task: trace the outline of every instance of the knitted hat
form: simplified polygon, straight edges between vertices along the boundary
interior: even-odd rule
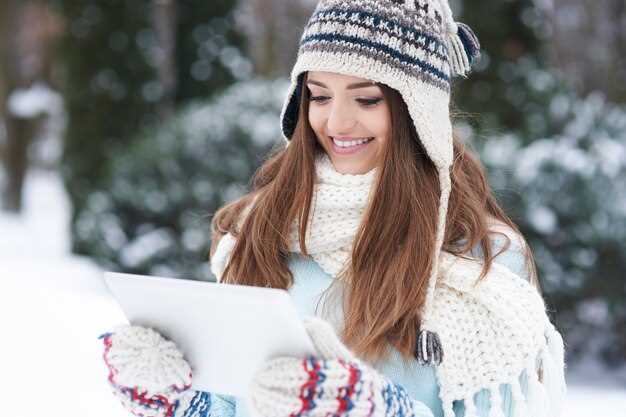
[[[439,256],[442,247],[451,185],[450,170],[453,158],[452,129],[449,112],[451,78],[456,75],[464,76],[470,71],[471,65],[479,56],[480,46],[477,38],[467,25],[454,22],[448,0],[320,0],[301,37],[297,59],[291,74],[291,83],[281,115],[282,132],[288,142],[292,137],[298,117],[300,95],[304,74],[308,71],[325,71],[360,77],[384,84],[398,91],[407,105],[409,113],[422,144],[437,169],[441,189],[433,267],[430,272],[421,325],[415,355],[420,362],[426,364],[440,364],[443,353],[440,340],[434,329],[431,316]]]

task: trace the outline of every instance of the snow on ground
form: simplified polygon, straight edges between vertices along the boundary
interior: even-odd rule
[[[88,259],[69,255],[69,219],[70,207],[59,178],[54,174],[34,170],[27,178],[25,194],[25,213],[18,217],[0,214],[0,326],[2,338],[0,344],[0,390],[3,399],[1,415],[9,417],[32,417],[44,415],[70,417],[120,417],[128,415],[110,392],[106,380],[107,371],[102,361],[102,342],[96,338],[102,333],[126,321],[123,314],[101,281],[101,271]],[[626,384],[624,380],[608,374],[595,363],[587,363],[569,375],[569,399],[563,417],[626,417]]]
[[[26,212],[20,217],[0,215],[0,327],[1,331],[0,354],[0,390],[3,400],[0,415],[8,417],[63,416],[115,417],[129,416],[109,391],[106,381],[107,371],[101,359],[101,341],[96,338],[106,330],[125,321],[123,313],[110,297],[100,278],[100,271],[92,262],[69,254],[69,205],[58,177],[39,172],[28,175],[25,199]]]

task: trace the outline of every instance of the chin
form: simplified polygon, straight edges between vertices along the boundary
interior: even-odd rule
[[[332,157],[331,160],[337,172],[344,174],[359,175],[365,174],[370,171],[374,167],[361,163],[348,161],[332,160]]]

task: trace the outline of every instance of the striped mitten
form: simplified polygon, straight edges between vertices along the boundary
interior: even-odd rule
[[[143,417],[170,417],[180,414],[175,411],[185,410],[199,400],[197,393],[190,389],[192,373],[189,365],[173,342],[167,340],[157,332],[151,329],[138,326],[122,326],[111,333],[106,333],[100,336],[105,346],[103,357],[109,371],[108,379],[114,394],[122,403],[125,408],[135,415]]]
[[[252,384],[250,402],[257,415],[261,417],[290,417],[364,416],[390,417],[397,416],[432,417],[432,411],[422,403],[411,399],[403,387],[393,382],[355,357],[339,339],[330,324],[318,318],[313,317],[305,319],[305,325],[316,349],[318,355],[302,359],[286,357],[272,359],[256,374]]]

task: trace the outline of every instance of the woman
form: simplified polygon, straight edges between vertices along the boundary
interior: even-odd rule
[[[449,110],[451,80],[454,75],[466,75],[479,52],[478,40],[466,25],[454,22],[446,0],[324,0],[319,3],[304,32],[281,119],[286,146],[276,151],[255,174],[251,193],[219,210],[213,220],[212,270],[221,282],[288,289],[296,302],[318,354],[311,358],[275,358],[257,373],[248,400],[190,391],[190,369],[173,345],[152,330],[130,327],[103,336],[113,392],[137,415],[296,416],[354,415],[475,416],[558,416],[565,389],[562,340],[546,316],[545,307],[537,289],[532,257],[518,230],[494,199],[480,164],[452,134]],[[175,359],[156,373],[128,372],[128,357],[114,353],[133,351],[133,366],[138,367],[147,346],[168,346]]]

